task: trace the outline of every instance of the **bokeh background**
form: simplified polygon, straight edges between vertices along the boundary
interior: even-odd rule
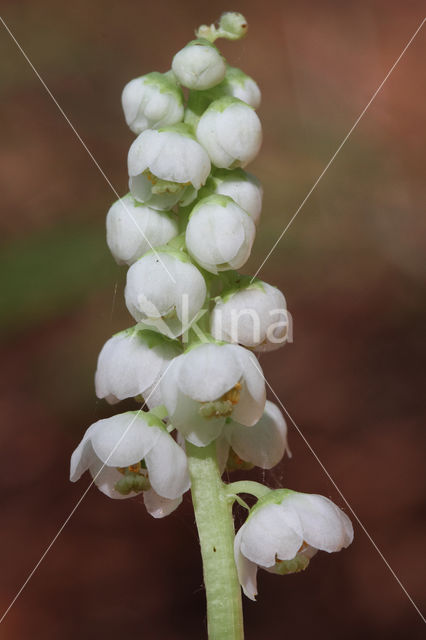
[[[260,360],[268,380],[419,607],[424,603],[424,455],[421,362],[425,313],[424,282],[424,79],[425,33],[423,29],[261,272],[263,278],[284,290],[294,321],[294,343]],[[132,323],[123,303],[124,270],[115,265],[104,242],[104,216],[115,197],[9,35],[0,24],[1,344],[1,447],[0,604],[6,608],[89,484],[88,477],[73,486],[68,481],[69,456],[89,424],[116,411],[94,398],[93,377],[98,351],[109,336]],[[421,2],[375,1],[222,2],[158,0],[154,1],[1,1],[1,14],[119,193],[126,193],[126,155],[133,136],[125,126],[120,107],[120,90],[129,79],[152,70],[167,70],[175,52],[191,39],[194,27],[215,20],[224,9],[244,12],[251,28],[246,41],[219,44],[229,61],[256,78],[262,90],[263,150],[251,168],[265,187],[263,219],[246,273],[254,272],[419,24],[425,12]],[[204,599],[199,551],[189,498],[172,516],[156,522],[147,515],[140,498],[115,503],[91,489],[0,626],[0,637],[8,640],[142,637],[148,640],[200,639],[205,633]],[[423,622],[357,523],[353,547],[335,556],[318,555],[305,573],[282,578],[261,572],[258,603],[245,601],[246,639],[286,638],[424,638]],[[325,494],[348,510],[292,424],[288,427],[293,457],[259,478],[272,485]]]

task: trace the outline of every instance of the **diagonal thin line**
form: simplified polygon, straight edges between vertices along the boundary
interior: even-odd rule
[[[142,236],[156,256],[163,267],[174,284],[177,282],[165,265],[161,258],[141,228],[132,214],[127,208],[121,199],[119,194],[82,138],[59,103],[22,47],[2,17],[0,15],[0,20],[3,25],[10,36],[41,83],[48,94],[68,124],[83,147],[117,198],[120,202],[122,207],[134,224]]]
[[[0,619],[0,624],[1,624],[31,579],[34,575],[41,564],[78,508],[82,502],[111,457],[127,434],[132,425],[142,411],[141,407],[137,412],[108,456],[107,460],[103,464],[86,489],[49,544],[36,564],[7,608]],[[174,360],[173,358],[163,372],[156,384],[146,399],[146,402],[155,391],[166,373],[172,365]]]
[[[335,489],[369,540],[408,599],[424,623],[426,623],[426,619],[388,562],[370,534],[332,477],[290,414],[264,375],[262,369],[251,359],[252,364],[262,376],[266,384],[289,419],[308,448]]]
[[[337,156],[351,135],[382,88],[421,29],[426,19],[424,18],[401,52],[372,96],[369,101],[360,114],[351,128],[346,135],[309,191],[295,212],[263,261],[252,278],[251,283],[255,279],[297,216]]]

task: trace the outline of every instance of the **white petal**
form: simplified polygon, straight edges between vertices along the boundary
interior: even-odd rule
[[[122,94],[122,104],[126,122],[132,131],[137,134],[147,129],[152,129],[174,124],[182,120],[184,112],[181,95],[177,87],[162,74],[153,73],[142,77],[131,80],[124,88]]]
[[[179,354],[179,348],[168,341],[159,339],[155,345],[151,345],[149,341],[149,334],[135,330],[120,333],[114,336],[106,342],[100,353],[95,377],[96,395],[100,398],[108,398],[112,396],[116,399],[120,400],[141,394],[143,396],[152,390],[170,360]]]
[[[301,524],[296,514],[289,511],[283,511],[282,506],[275,504],[268,504],[259,508],[246,523],[241,540],[241,551],[243,555],[260,566],[269,567],[274,565],[277,557],[282,560],[288,560],[294,558],[303,542],[303,536]]]
[[[193,265],[173,257],[163,251],[156,254],[148,254],[133,264],[128,271],[125,292],[126,304],[130,312],[136,320],[155,327],[161,332],[173,337],[181,334],[192,321],[203,305],[206,293],[206,285],[203,277],[197,268]],[[185,302],[184,309],[187,317],[184,317],[182,306]]]
[[[227,172],[227,175],[219,174],[219,177],[215,176],[216,186],[215,193],[230,197],[243,209],[252,217],[253,221],[257,224],[259,220],[262,206],[263,190],[260,183],[256,177],[240,169]]]
[[[262,417],[254,426],[250,427],[243,426],[235,422],[228,425],[226,431],[229,443],[239,457],[260,467],[265,469],[269,469],[276,465],[282,458],[287,447],[287,429],[285,421],[278,407],[270,401],[266,401],[265,409]]]
[[[252,426],[261,419],[264,409],[266,400],[266,392],[264,375],[257,359],[254,355],[246,349],[237,345],[227,345],[227,348],[233,351],[238,359],[242,370],[244,371],[243,382],[239,400],[235,406],[233,411],[232,418],[241,424],[248,426]]]
[[[181,391],[191,398],[200,402],[210,402],[218,399],[238,382],[243,374],[243,368],[232,350],[232,345],[205,344],[194,348],[180,357],[180,375],[178,383]]]
[[[70,479],[73,483],[80,479],[81,475],[95,462],[97,458],[91,443],[91,437],[96,428],[96,423],[88,428],[81,441],[71,456],[70,469]]]
[[[165,430],[160,432],[160,436],[155,444],[145,456],[150,482],[154,490],[161,496],[171,499],[175,499],[182,495],[190,486],[186,454]]]
[[[119,414],[106,419],[100,420],[96,423],[96,428],[91,437],[92,446],[98,458],[104,463],[112,467],[125,467],[134,464],[143,459],[159,439],[162,431],[160,427],[147,425],[142,412],[129,412],[123,414]]]
[[[225,206],[217,203],[214,196],[201,201],[193,210],[186,231],[186,243],[189,252],[198,263],[208,270],[214,273],[231,268],[239,268],[248,260],[255,237],[255,226],[249,215],[229,198],[223,198]]]
[[[132,178],[141,174],[147,169],[154,175],[163,180],[179,183],[191,183],[197,191],[205,182],[210,172],[210,161],[206,152],[200,144],[192,138],[174,131],[164,131],[146,130],[138,136],[129,149],[128,158],[128,166],[129,176]]]
[[[236,100],[224,109],[219,109],[215,100],[200,118],[196,132],[197,138],[207,151],[213,164],[220,168],[229,168],[237,163],[242,168],[255,158],[260,149],[262,141],[262,133],[260,121],[254,110],[243,102]]]
[[[177,221],[169,214],[155,210],[137,203],[131,196],[127,195],[113,204],[108,212],[106,220],[107,234],[107,243],[114,257],[119,264],[131,264],[152,248],[165,244],[178,234],[178,228]]]
[[[293,493],[286,497],[281,506],[287,515],[292,509],[298,514],[302,527],[304,540],[314,548],[329,552],[334,552],[350,545],[353,539],[353,530],[351,522],[344,512],[337,507],[330,499],[315,494]]]
[[[254,601],[257,594],[257,565],[246,558],[241,552],[240,548],[241,540],[244,530],[245,525],[243,525],[237,533],[234,542],[234,555],[239,581],[242,587],[244,594],[249,598]]]
[[[217,339],[241,344],[244,346],[258,350],[265,349],[276,349],[283,345],[287,339],[288,325],[288,317],[285,299],[282,293],[276,288],[262,282],[253,284],[239,290],[227,297],[217,300],[211,316],[211,327],[212,335]]]
[[[155,518],[163,518],[171,513],[181,504],[182,500],[181,496],[175,499],[170,499],[160,496],[152,489],[143,492],[143,496],[146,509],[151,516]]]

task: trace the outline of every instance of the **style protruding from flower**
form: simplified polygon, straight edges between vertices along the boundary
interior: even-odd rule
[[[311,558],[320,550],[330,553],[339,551],[349,546],[353,539],[353,528],[348,516],[329,499],[319,495],[302,493],[286,490],[277,490],[269,493],[255,505],[247,520],[239,530],[235,538],[234,550],[240,583],[246,596],[253,600],[257,594],[257,582],[256,577],[258,566],[272,573],[285,574],[300,571],[307,567]]]

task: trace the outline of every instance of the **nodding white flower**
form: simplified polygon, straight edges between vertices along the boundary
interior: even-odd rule
[[[274,573],[283,574],[292,573],[305,569],[313,555],[319,550],[330,552],[336,552],[350,545],[353,539],[353,529],[350,519],[332,501],[320,495],[299,493],[284,489],[270,492],[256,504],[248,518],[235,537],[234,548],[235,559],[240,583],[246,596],[253,600],[257,594],[256,576],[258,567]]]
[[[160,420],[153,415],[139,411],[120,414],[96,422],[89,427],[80,443],[73,453],[71,459],[70,480],[76,482],[85,471],[89,470],[96,485],[106,496],[119,499],[133,496],[144,490],[145,503],[149,512],[155,517],[161,517],[171,512],[181,503],[183,493],[190,487],[186,455],[182,449],[169,434]]]
[[[213,101],[200,118],[196,131],[196,137],[207,151],[212,163],[219,168],[234,168],[239,166],[243,167],[255,158],[261,146],[262,138],[262,131],[260,121],[253,108],[240,100],[227,96]]]
[[[216,274],[220,271],[240,268],[248,260],[255,237],[255,225],[248,213],[240,207],[230,198],[226,196],[212,195],[199,201],[191,212],[185,236],[188,251],[197,263],[210,272]]]
[[[225,290],[222,296],[216,298],[215,305],[211,314],[211,325],[210,329],[213,336],[217,340],[237,343],[260,352],[275,350],[282,346],[289,337],[290,325],[285,298],[279,289],[264,282],[256,281],[239,289]]]
[[[227,196],[231,198],[243,209],[248,213],[256,224],[259,220],[262,206],[263,190],[259,180],[253,175],[239,168],[231,171],[225,170],[217,171],[212,178],[212,182],[215,186],[213,191],[217,194]]]
[[[188,257],[181,252],[169,250],[162,250],[155,253],[151,252],[146,254],[129,268],[127,275],[127,282],[125,290],[125,299],[128,310],[136,321],[140,322],[146,327],[152,327],[171,338],[181,335],[192,323],[203,305],[206,295],[206,286],[205,281],[199,270],[190,262]]]
[[[245,462],[266,469],[270,469],[280,462],[286,451],[291,458],[291,454],[287,440],[287,426],[284,418],[277,405],[267,400],[263,414],[258,422],[250,427],[240,424],[231,418],[226,423],[221,437],[217,442],[217,449],[219,466],[223,473],[231,451],[234,468],[243,467]]]
[[[183,120],[184,111],[182,91],[173,78],[172,74],[165,74],[153,72],[130,81],[124,88],[122,94],[122,105],[126,122],[129,127],[134,133],[139,134],[147,129],[157,129],[169,125],[175,124]]]
[[[196,196],[196,192],[205,182],[210,172],[211,167],[209,158],[203,147],[194,139],[186,125],[181,124],[157,130],[148,129],[142,132],[134,141],[129,149],[128,158],[129,185],[130,191],[135,199],[153,208],[163,210],[171,209],[176,203],[186,204]]]
[[[104,398],[112,404],[124,399],[141,395],[150,409],[161,404],[159,381],[170,361],[182,352],[181,344],[177,341],[173,341],[156,332],[148,330],[143,330],[136,326],[115,335],[106,342],[99,355],[95,379],[96,394],[98,398]]]
[[[172,214],[156,210],[135,201],[131,194],[127,194],[112,205],[108,212],[106,220],[107,242],[111,252],[118,264],[126,264],[130,265],[152,248],[165,244],[178,235],[178,223]]]
[[[226,70],[226,65],[223,58],[215,46],[207,40],[202,38],[190,42],[174,56],[172,64],[172,69],[179,82],[184,86],[190,89],[201,90],[209,89],[220,83],[224,78]]]
[[[261,98],[261,92],[256,82],[242,71],[240,69],[232,67],[227,67],[224,81],[221,83],[220,88],[224,90],[228,96],[230,95],[248,104],[252,107],[256,109],[260,106]]]
[[[261,418],[265,404],[265,384],[263,374],[256,357],[250,352],[236,345],[222,345],[209,343],[200,345],[177,357],[164,375],[161,382],[161,397],[168,411],[170,421],[188,441],[197,446],[205,446],[219,436],[228,417],[248,427],[253,425]]]

